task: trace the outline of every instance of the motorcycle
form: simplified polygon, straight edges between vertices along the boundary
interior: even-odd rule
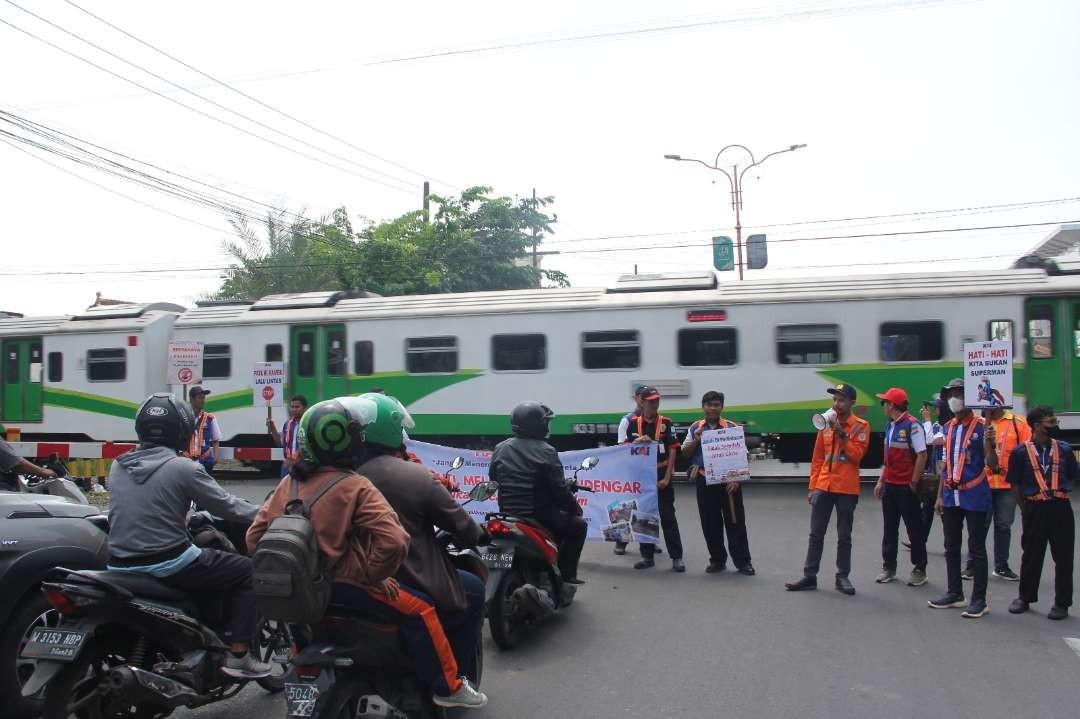
[[[179,707],[192,708],[231,698],[253,680],[271,694],[282,691],[291,652],[291,637],[286,624],[262,620],[251,642],[251,651],[279,668],[275,674],[254,680],[232,678],[221,672],[229,646],[213,627],[222,625],[226,617],[226,601],[196,602],[194,597],[143,574],[102,570],[70,570],[58,567],[42,583],[42,592],[60,616],[60,622],[32,630],[22,649],[21,658],[35,661],[34,671],[21,690],[24,698],[44,693],[42,719],[67,719],[70,715],[88,719],[153,718],[166,716]],[[192,510],[188,520],[189,531],[198,546],[236,552],[235,545],[210,514]]]
[[[487,613],[491,638],[500,649],[511,649],[518,645],[525,629],[546,619],[573,602],[577,586],[564,582],[557,563],[558,545],[550,532],[534,520],[490,512],[486,517],[486,528],[492,539],[490,546],[481,548],[481,556],[490,571],[487,589]],[[594,469],[599,462],[596,456],[585,457],[568,484],[572,493],[594,491],[577,483],[578,472]],[[490,481],[477,486],[484,498],[489,498],[497,492],[497,483]]]
[[[58,454],[52,452],[42,466],[56,473],[56,477],[51,478],[28,475],[16,475],[15,491],[33,494],[40,494],[60,497],[79,504],[90,504],[84,491],[89,491],[90,487],[85,480],[72,481],[68,476],[67,468],[59,459]]]
[[[309,638],[296,637],[298,651],[292,659],[292,665],[285,679],[285,696],[288,719],[440,719],[445,716],[444,710],[434,704],[428,687],[420,683],[398,636],[397,627],[376,622],[344,606],[331,604],[324,619],[308,628]],[[456,546],[445,531],[435,535],[446,549],[455,567],[475,574],[486,582],[487,569],[475,548]],[[477,674],[468,678],[478,687],[482,677],[483,659],[482,636],[478,631],[475,644]],[[451,472],[461,467],[465,460],[458,456],[451,465]],[[486,498],[477,493],[469,500]]]

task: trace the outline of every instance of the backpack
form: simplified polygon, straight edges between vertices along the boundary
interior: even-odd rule
[[[253,586],[257,608],[265,619],[302,624],[309,624],[321,620],[329,604],[333,580],[333,568],[327,568],[310,515],[311,508],[325,494],[350,474],[343,474],[326,483],[307,503],[298,498],[298,482],[291,478],[291,496],[282,515],[274,519],[258,542],[252,558],[253,570]]]

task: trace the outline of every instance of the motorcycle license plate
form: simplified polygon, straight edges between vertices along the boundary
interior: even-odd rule
[[[21,653],[21,658],[32,659],[45,659],[66,662],[74,661],[77,657],[80,649],[87,635],[86,631],[67,630],[39,627],[32,631]]]
[[[513,561],[513,552],[484,551],[480,553],[481,559],[489,569],[507,569],[511,568]]]
[[[312,717],[319,695],[319,688],[314,684],[286,683],[284,692],[287,706],[287,718],[305,719]]]

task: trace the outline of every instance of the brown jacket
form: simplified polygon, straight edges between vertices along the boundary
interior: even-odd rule
[[[411,538],[408,556],[395,576],[402,584],[430,595],[437,609],[442,612],[464,611],[468,604],[461,581],[445,550],[436,541],[434,528],[444,529],[465,546],[475,546],[484,532],[424,466],[389,455],[382,455],[370,460],[359,468],[383,494],[394,509]]]
[[[335,580],[363,587],[373,587],[395,574],[408,553],[410,539],[388,502],[367,478],[353,472],[322,496],[311,510],[310,519],[315,528],[320,546],[329,566],[335,567]],[[246,536],[249,553],[253,553],[258,542],[272,521],[283,514],[285,506],[291,498],[291,480],[288,476],[282,479],[272,495],[260,509]],[[299,498],[308,501],[327,483],[346,471],[334,468],[322,468],[308,479],[299,483]]]

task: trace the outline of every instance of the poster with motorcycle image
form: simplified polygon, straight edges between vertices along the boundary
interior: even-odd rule
[[[586,457],[595,456],[600,460],[592,470],[578,472],[578,483],[593,490],[579,492],[577,498],[588,526],[588,539],[599,541],[632,541],[655,543],[659,541],[659,526],[656,472],[655,444],[636,444],[564,452],[558,453],[568,480]],[[469,500],[469,491],[478,484],[488,480],[491,452],[463,449],[431,444],[410,439],[406,447],[428,468],[440,473],[447,473],[456,457],[462,457],[465,463],[452,473],[460,490],[453,495],[462,505]],[[498,511],[497,496],[485,501],[471,501],[465,507],[474,521],[483,522],[487,513]]]

